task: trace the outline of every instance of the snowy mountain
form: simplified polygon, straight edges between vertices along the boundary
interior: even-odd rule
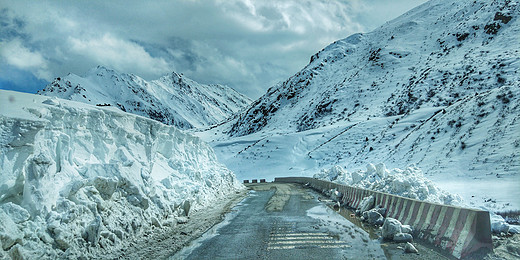
[[[520,208],[518,184],[520,180],[520,23],[520,3],[515,0],[474,1],[432,0],[410,11],[369,33],[353,35],[333,43],[314,55],[307,66],[284,82],[275,86],[229,123],[199,135],[212,143],[220,159],[241,178],[252,176],[311,175],[338,164],[351,170],[363,166],[368,162],[383,162],[392,168],[403,168],[413,163],[439,186],[461,195],[469,202],[477,206],[494,202],[500,208]]]
[[[156,233],[167,227],[173,227],[191,212],[204,209],[243,188],[233,173],[218,162],[212,149],[198,138],[153,120],[123,112],[116,108],[98,107],[82,103],[36,95],[0,90],[0,258],[27,259],[62,259],[95,258],[104,252],[109,253],[147,234],[152,230]]]
[[[519,7],[513,1],[431,1],[367,34],[356,34],[332,44],[312,57],[310,63],[301,71],[280,85],[272,88],[249,108],[233,126],[229,135],[239,136],[257,132],[265,127],[271,129],[284,127],[291,131],[301,131],[328,125],[340,121],[409,114],[415,110],[426,107],[447,107],[470,96],[515,83],[519,77],[517,60],[519,55],[518,20]]]
[[[148,82],[141,78],[132,74],[119,73],[113,70],[100,66],[89,71],[83,78],[73,74],[57,78],[42,90],[38,91],[39,95],[53,96],[69,100],[78,101],[99,106],[113,106],[127,112],[147,117],[183,129],[197,128],[212,125],[220,122],[242,109],[251,102],[249,98],[228,87],[220,85],[207,85],[201,84],[174,72],[159,79]]]

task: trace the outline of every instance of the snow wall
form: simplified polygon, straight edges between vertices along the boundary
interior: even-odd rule
[[[366,197],[374,195],[375,199],[375,204],[387,209],[386,217],[395,218],[404,224],[409,225],[413,228],[414,237],[441,248],[459,259],[469,256],[476,253],[492,251],[493,247],[491,235],[491,228],[489,212],[481,210],[471,209],[432,203],[374,191],[349,186],[307,177],[286,177],[284,178],[275,178],[275,182],[308,183],[311,187],[320,191],[326,191],[334,189],[340,192],[343,196],[341,200],[344,204],[354,208],[358,208],[361,201]]]
[[[199,139],[164,124],[109,108],[104,108],[53,98],[0,90],[0,258],[88,258],[110,251],[124,243],[155,229],[174,226],[179,218],[186,218],[190,211],[198,210],[211,205],[214,201],[243,188],[233,173],[218,162],[211,148]]]

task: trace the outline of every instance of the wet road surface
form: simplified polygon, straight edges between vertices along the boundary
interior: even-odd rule
[[[337,259],[387,259],[378,241],[369,237],[368,233],[337,214],[323,203],[318,200],[318,196],[309,190],[290,184],[261,184],[257,190],[251,192],[250,196],[234,208],[232,213],[228,215],[224,221],[213,228],[200,238],[192,242],[191,246],[184,248],[170,259]]]

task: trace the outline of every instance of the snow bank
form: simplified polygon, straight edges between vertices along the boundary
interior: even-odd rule
[[[438,188],[434,183],[425,177],[420,169],[414,166],[409,167],[403,170],[397,168],[390,170],[386,169],[385,165],[382,163],[376,165],[368,163],[365,171],[361,170],[349,172],[340,166],[335,166],[328,170],[323,170],[319,173],[314,175],[314,178],[322,179],[361,188],[393,194],[409,198],[449,205],[460,205],[462,200],[458,195],[451,194]]]
[[[414,166],[409,167],[403,170],[397,168],[390,170],[386,169],[385,164],[381,163],[376,165],[368,163],[365,171],[361,170],[349,172],[342,167],[337,165],[327,170],[323,170],[319,173],[312,176],[315,178],[334,182],[344,184],[355,187],[393,194],[404,197],[448,205],[461,206],[468,207],[459,195],[452,194],[439,188],[430,180],[425,177],[420,169]],[[515,225],[511,225],[506,222],[502,216],[496,214],[492,209],[480,206],[482,209],[490,212],[491,230],[496,233],[520,233],[520,228]]]
[[[108,108],[101,108],[79,103],[40,96],[0,90],[0,256],[32,258],[69,258],[88,257],[114,248],[155,228],[176,225],[178,217],[185,217],[192,210],[198,210],[211,205],[214,201],[243,188],[233,173],[218,162],[211,148],[197,138],[155,121]]]

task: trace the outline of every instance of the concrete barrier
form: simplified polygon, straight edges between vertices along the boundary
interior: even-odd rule
[[[297,183],[306,184],[320,191],[326,191],[334,188],[343,194],[342,201],[344,204],[354,208],[358,208],[361,201],[364,197],[372,195],[375,197],[375,204],[387,209],[386,217],[391,217],[397,219],[402,223],[413,227],[413,236],[415,238],[434,245],[438,247],[459,259],[486,253],[493,250],[489,212],[481,210],[449,206],[412,199],[380,192],[363,189],[316,179],[303,177],[288,177],[284,178],[275,178],[275,182]]]

